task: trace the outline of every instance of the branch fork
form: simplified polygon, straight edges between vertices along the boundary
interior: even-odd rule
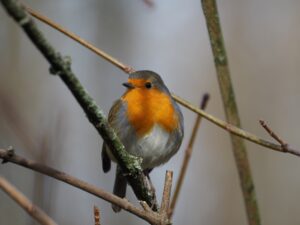
[[[170,206],[170,201],[172,184],[173,176],[173,172],[167,170],[166,173],[165,178],[164,187],[161,204],[159,211],[160,212],[154,212],[150,207],[145,201],[140,201],[140,205],[141,205],[145,212],[148,212],[154,215],[158,218],[159,223],[155,225],[168,225],[172,224],[170,220],[169,212]]]

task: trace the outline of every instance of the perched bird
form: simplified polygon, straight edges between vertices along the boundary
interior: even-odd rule
[[[137,71],[129,74],[128,82],[123,84],[127,89],[121,98],[114,103],[109,113],[108,120],[129,153],[142,159],[141,165],[144,172],[148,177],[150,171],[154,168],[165,163],[178,151],[182,141],[184,132],[183,127],[183,117],[179,107],[172,98],[168,89],[159,75],[151,71]],[[117,166],[116,175],[113,193],[121,198],[125,198],[127,183],[126,179],[121,172],[119,166]],[[116,161],[107,146],[104,142],[102,150],[102,166],[105,173],[109,171],[111,166],[111,160]],[[112,207],[115,212],[120,211],[120,207],[113,205]]]

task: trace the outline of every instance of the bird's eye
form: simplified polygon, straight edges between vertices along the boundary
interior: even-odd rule
[[[152,83],[150,82],[146,82],[145,85],[146,88],[148,89],[152,88]]]

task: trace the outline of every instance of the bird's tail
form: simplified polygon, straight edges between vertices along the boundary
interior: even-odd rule
[[[126,177],[124,177],[118,165],[116,169],[116,174],[114,187],[113,192],[114,194],[121,198],[124,198],[126,194],[127,182]],[[121,208],[119,206],[112,204],[112,208],[114,211],[115,212],[120,212],[121,210]]]

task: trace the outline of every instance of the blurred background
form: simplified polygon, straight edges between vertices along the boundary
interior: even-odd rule
[[[137,69],[150,69],[160,74],[171,91],[198,105],[204,92],[208,92],[212,95],[206,111],[224,120],[224,115],[204,18],[199,0],[189,1],[170,0],[146,2],[141,0],[118,1],[114,0],[52,0],[26,0],[25,3],[119,59]],[[114,170],[107,174],[102,173],[100,151],[102,140],[87,119],[82,110],[59,78],[48,74],[49,65],[16,24],[0,6],[0,148],[14,146],[17,153],[71,174],[108,191],[113,191]],[[234,0],[218,0],[218,4],[231,72],[243,128],[269,140],[271,139],[260,126],[257,120],[264,119],[287,143],[300,150],[299,128],[300,100],[299,72],[300,58],[299,1],[261,0],[244,1]],[[174,224],[207,224],[214,225],[229,224],[236,225],[247,224],[245,211],[228,133],[204,120],[198,134],[192,158],[174,216]],[[0,166],[0,173],[44,210],[60,224],[93,224],[93,205],[101,208],[102,225],[123,224],[145,224],[147,223],[123,211],[117,215],[113,213],[108,203],[68,185],[24,168],[9,163]],[[300,159],[295,156],[275,152],[247,142],[248,153],[254,179],[262,223],[275,225],[290,224],[300,224],[299,210],[300,206],[299,192],[300,188]],[[128,77],[123,72],[46,25],[36,22],[51,43],[63,54],[71,56],[73,70],[86,88],[106,114],[115,100],[125,91],[121,84]],[[185,119],[185,138],[180,151],[170,162],[152,172],[152,178],[160,200],[166,169],[173,170],[176,181],[183,155],[196,115],[182,107]],[[5,194],[0,190],[0,224],[35,224],[31,218]],[[136,204],[136,199],[129,187],[128,198]]]

